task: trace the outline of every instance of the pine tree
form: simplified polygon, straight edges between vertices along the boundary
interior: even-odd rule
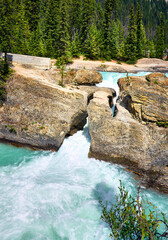
[[[108,32],[110,25],[112,21],[112,20],[116,20],[117,18],[117,0],[105,0],[104,8],[105,14],[105,35],[106,39],[108,36]]]
[[[15,14],[16,14],[13,34],[12,52],[15,53],[24,54],[28,54],[29,52],[29,46],[30,34],[28,22],[25,17],[25,9],[22,0],[19,0],[17,4],[15,6]]]
[[[77,31],[74,38],[71,42],[70,49],[70,50],[72,57],[79,57],[81,52],[80,45],[79,35]]]
[[[88,37],[85,43],[85,55],[86,57],[94,60],[95,59],[99,59],[101,54],[101,46],[102,42],[101,41],[101,37],[100,33],[97,28],[95,23],[91,23],[93,24],[90,27],[89,34],[88,32]]]
[[[25,10],[25,14],[29,24],[30,30],[33,31],[37,29],[40,16],[39,14],[40,12],[40,4],[41,0],[24,0]]]
[[[158,58],[162,58],[163,56],[163,54],[165,50],[165,21],[163,13],[161,15],[161,22],[159,28],[158,26],[157,35],[157,43],[156,50],[156,54]]]
[[[110,60],[112,55],[111,52],[111,47],[115,48],[114,47],[115,42],[114,44],[115,39],[112,43],[111,40],[112,40],[112,36],[114,32],[117,29],[112,30],[113,26],[112,28],[113,21],[117,21],[117,1],[115,0],[105,0],[104,9],[105,22],[104,31],[104,40],[106,48],[105,51],[106,56],[105,56],[107,60]],[[113,46],[109,46],[111,45],[111,43],[113,44]]]
[[[39,24],[37,28],[37,29],[31,33],[31,35],[29,45],[29,54],[35,56],[45,56],[46,52],[45,45],[43,41],[41,29]]]
[[[138,2],[137,9],[137,58],[141,58],[143,55],[143,48],[145,48],[144,44],[145,45],[146,38],[144,29],[142,19],[141,7],[139,3]]]
[[[46,52],[46,56],[51,57],[55,57],[58,50],[57,41],[58,43],[58,24],[59,18],[58,20],[59,12],[59,0],[48,0],[48,4],[47,4],[45,13],[45,17],[43,21],[40,26],[41,27],[42,25],[42,31],[43,37],[45,44]]]
[[[77,32],[79,34],[80,29],[81,25],[81,21],[82,9],[82,0],[72,0],[72,12],[71,23],[71,27],[72,37],[74,38]]]
[[[125,55],[127,59],[131,62],[135,62],[136,60],[137,50],[136,45],[137,41],[136,34],[136,27],[135,20],[134,7],[132,3],[130,10],[129,21],[128,30],[128,34],[126,39],[125,48]]]
[[[110,26],[108,34],[109,36],[109,48],[110,58],[117,58],[117,57],[119,50],[119,31],[118,24],[114,21],[113,21]]]
[[[5,52],[5,61],[7,60],[6,58],[7,54],[11,49],[13,37],[13,11],[12,0],[1,0],[0,3],[0,50],[4,52]]]
[[[70,29],[69,23],[70,15],[69,17],[68,6],[68,0],[61,0],[60,5],[60,13],[58,21],[58,39],[57,46],[58,50],[57,51],[57,56],[60,57],[62,56],[60,55],[65,55],[70,56],[70,40],[69,27]]]
[[[96,10],[96,4],[95,0],[83,0],[82,11],[81,28],[80,34],[81,44],[84,44],[84,42],[87,38],[87,35],[89,31],[90,25],[94,22],[95,18]]]

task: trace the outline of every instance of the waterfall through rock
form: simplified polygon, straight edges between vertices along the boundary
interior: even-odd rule
[[[5,240],[86,240],[105,240],[109,239],[109,228],[100,220],[101,210],[98,201],[99,197],[104,202],[107,200],[111,202],[115,201],[115,195],[118,191],[119,181],[121,179],[127,190],[134,195],[136,191],[136,187],[137,182],[132,173],[127,172],[123,167],[98,160],[88,158],[88,154],[90,145],[90,138],[88,124],[80,131],[66,139],[58,152],[42,151],[34,151],[24,148],[18,148],[4,144],[0,144],[0,235],[0,239]],[[150,202],[151,200],[161,210],[168,214],[168,206],[167,195],[162,194],[151,190],[143,189]],[[127,75],[122,73],[102,73],[104,81],[99,86],[115,88],[118,95],[117,79]],[[145,73],[138,73],[138,75],[145,75]]]

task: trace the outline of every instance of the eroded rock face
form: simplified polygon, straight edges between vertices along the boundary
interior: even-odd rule
[[[87,102],[87,93],[77,90],[71,90],[51,84],[46,84],[34,79],[28,78],[15,74],[8,80],[7,89],[7,100],[0,112],[0,138],[25,144],[29,144],[36,147],[47,149],[58,149],[62,143],[66,135],[75,129],[82,129],[86,121],[87,111],[86,112]]]
[[[154,73],[156,74],[151,74],[146,77],[129,77],[119,79],[118,83],[121,91],[120,96],[122,100],[122,104],[137,118],[144,121],[153,122],[167,122],[168,120],[168,90],[167,79],[165,75],[163,74],[158,74]],[[157,77],[161,76],[161,79]]]
[[[92,100],[88,106],[88,111],[89,127],[91,138],[91,144],[89,156],[94,157],[101,160],[105,160],[109,162],[121,164],[143,175],[146,182],[150,186],[166,192],[168,192],[168,129],[160,128],[153,123],[146,125],[146,123],[135,120],[127,109],[119,103],[117,105],[117,115],[113,118],[109,107],[107,103],[107,96],[102,96],[103,100],[95,98]],[[137,86],[133,79],[128,83],[121,80],[124,89],[131,88],[130,84],[132,83],[132,90],[134,92],[140,97],[141,88],[139,94],[133,88]],[[147,84],[142,82],[147,81],[145,79],[138,78],[142,84]],[[142,98],[142,100],[147,99],[147,96]]]
[[[0,140],[4,139],[18,143],[24,144],[39,148],[57,150],[61,145],[65,137],[74,133],[78,130],[82,129],[86,122],[87,112],[87,106],[90,100],[96,92],[105,91],[112,101],[112,97],[115,93],[114,89],[100,88],[93,86],[77,86],[69,85],[63,88],[52,82],[41,80],[41,76],[35,78],[15,73],[9,80],[6,87],[7,93],[7,100],[0,109]]]

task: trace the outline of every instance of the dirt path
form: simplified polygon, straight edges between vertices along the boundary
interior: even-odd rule
[[[82,57],[79,59],[73,59],[73,63],[68,65],[68,68],[73,69],[83,69],[94,70],[105,71],[127,72],[146,71],[152,71],[168,72],[168,61],[164,61],[159,59],[154,59],[145,58],[138,60],[136,64],[134,65],[129,65],[125,63],[118,64],[117,62],[113,60],[111,61],[91,61],[87,60],[85,61]]]

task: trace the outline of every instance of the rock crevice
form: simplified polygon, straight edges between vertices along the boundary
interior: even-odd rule
[[[121,164],[143,175],[145,182],[150,186],[166,192],[168,192],[168,128],[158,127],[154,122],[161,121],[167,121],[168,119],[166,102],[167,102],[167,96],[163,88],[154,83],[149,84],[145,77],[144,78],[138,77],[130,77],[129,80],[125,78],[119,80],[120,91],[120,100],[117,104],[117,113],[115,117],[111,117],[111,110],[107,103],[107,96],[103,96],[102,100],[95,98],[89,103],[88,110],[89,127],[91,138],[91,144],[89,156],[92,157],[114,163]],[[160,104],[162,103],[166,109],[160,109]]]

